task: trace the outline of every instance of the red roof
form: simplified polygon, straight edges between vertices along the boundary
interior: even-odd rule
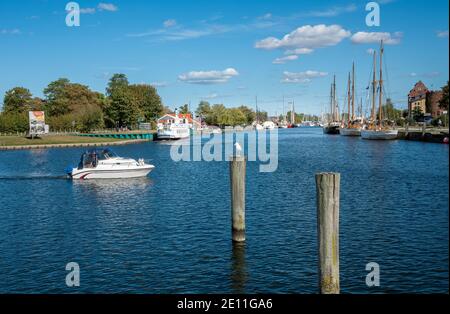
[[[426,96],[425,95],[430,92],[429,91],[428,89],[422,81],[420,81],[416,83],[414,87],[410,92],[408,96],[411,98],[412,97]]]
[[[181,119],[185,119],[189,122],[187,123],[199,123],[193,119],[191,114],[178,114],[178,118]],[[174,118],[176,117],[174,113],[169,113],[171,114],[166,114],[162,117],[158,119],[158,121],[163,119],[168,116],[172,118]]]

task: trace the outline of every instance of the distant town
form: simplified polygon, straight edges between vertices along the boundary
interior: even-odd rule
[[[81,132],[90,132],[103,129],[134,130],[144,127],[148,129],[156,129],[161,118],[176,114],[199,127],[206,125],[222,128],[226,126],[244,126],[259,123],[272,127],[280,127],[287,124],[298,125],[319,126],[324,118],[323,115],[310,115],[296,112],[293,103],[282,104],[285,112],[277,116],[268,116],[267,112],[259,110],[256,98],[254,103],[231,108],[226,107],[222,104],[211,104],[205,101],[201,101],[196,108],[192,108],[187,104],[181,105],[174,111],[164,105],[155,87],[149,84],[130,84],[125,74],[114,74],[109,82],[105,94],[93,91],[87,86],[69,81],[68,79],[62,78],[50,83],[43,91],[44,98],[34,97],[26,87],[15,87],[6,92],[0,117],[0,133],[23,133],[29,130],[28,111],[44,111],[50,132],[64,131]],[[440,127],[448,127],[449,84],[438,90],[430,90],[422,81],[418,81],[407,96],[408,102],[408,109],[396,109],[389,98],[383,107],[386,117],[399,126],[412,125],[419,123]],[[341,119],[346,120],[346,113],[341,113]]]

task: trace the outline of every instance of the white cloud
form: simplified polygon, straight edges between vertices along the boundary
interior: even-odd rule
[[[267,13],[262,16],[258,17],[258,19],[265,20],[271,19],[272,18],[272,14],[271,13]]]
[[[201,97],[204,99],[215,99],[219,97],[219,94],[215,93],[212,93],[208,95]]]
[[[328,73],[326,72],[314,71],[308,70],[308,71],[296,73],[284,71],[283,76],[282,83],[308,83],[312,81],[312,79],[324,77],[328,75]]]
[[[181,40],[194,39],[217,34],[225,33],[231,30],[225,26],[217,25],[208,25],[201,28],[195,29],[184,28],[180,26],[176,25],[172,27],[166,27],[161,29],[140,33],[128,34],[127,37],[134,37],[138,38],[145,37],[153,37],[157,40],[164,41],[177,41]]]
[[[437,32],[437,36],[440,38],[448,38],[449,36],[449,31],[447,30],[443,31],[439,31]]]
[[[154,82],[150,83],[150,85],[156,88],[161,87],[166,87],[168,85],[167,82]]]
[[[411,77],[417,77],[417,73],[413,72],[408,75]]]
[[[277,58],[273,61],[273,64],[284,64],[289,61],[293,61],[298,59],[298,56],[296,55],[288,55],[288,56]]]
[[[108,11],[113,12],[118,11],[118,7],[115,5],[111,3],[99,3],[97,7],[100,11]]]
[[[351,41],[356,44],[366,44],[377,43],[381,42],[382,39],[385,44],[394,45],[399,44],[403,35],[404,34],[400,32],[396,32],[392,34],[388,32],[357,32],[351,37]]]
[[[370,49],[367,49],[367,53],[371,55],[373,55],[374,54],[376,50],[372,48],[368,48]]]
[[[255,48],[268,50],[279,49],[287,49],[293,51],[296,49],[309,49],[302,51],[311,53],[313,49],[336,45],[346,38],[351,36],[351,33],[338,25],[332,25],[328,26],[323,24],[313,26],[309,25],[300,27],[280,39],[273,37],[269,37],[260,41],[255,44]]]
[[[344,13],[350,13],[356,11],[357,9],[356,5],[352,4],[351,4],[347,6],[337,6],[333,7],[323,10],[317,11],[313,11],[306,14],[307,16],[318,17],[335,17]]]
[[[179,80],[187,83],[196,84],[213,84],[224,83],[228,82],[231,78],[240,75],[234,68],[228,68],[222,71],[192,71],[188,73],[183,74],[178,77]]]
[[[80,8],[80,13],[83,14],[92,14],[96,13],[96,9],[94,8]]]
[[[18,29],[0,29],[0,34],[3,35],[17,35],[21,34],[21,31]]]
[[[288,50],[284,53],[287,55],[299,55],[310,54],[315,50],[308,48],[298,48],[293,50]]]
[[[177,25],[177,21],[174,19],[169,19],[163,22],[164,27],[168,28],[171,27],[172,27]]]

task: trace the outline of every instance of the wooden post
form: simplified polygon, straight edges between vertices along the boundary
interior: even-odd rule
[[[340,294],[339,266],[339,211],[340,189],[340,173],[318,173],[316,177],[317,205],[318,237],[319,261],[319,285],[321,294]]]
[[[235,242],[241,242],[245,241],[245,186],[246,164],[246,160],[245,156],[232,156],[230,162],[230,174],[231,194],[232,216],[232,240]]]

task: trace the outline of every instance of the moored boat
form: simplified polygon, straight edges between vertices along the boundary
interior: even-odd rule
[[[339,135],[340,133],[340,127],[339,123],[330,123],[323,126],[323,130],[324,134],[333,135]]]
[[[394,140],[398,138],[398,130],[362,130],[361,132],[361,136],[363,139],[372,140]]]
[[[344,136],[348,136],[357,137],[361,136],[362,123],[355,118],[355,67],[353,63],[352,72],[352,79],[350,79],[350,73],[348,79],[348,97],[347,95],[348,104],[347,121],[345,125],[340,129],[340,135]]]
[[[331,89],[330,102],[330,115],[327,120],[328,120],[328,122],[324,124],[323,129],[324,134],[331,135],[339,135],[340,133],[340,128],[341,124],[337,116],[338,116],[338,112],[336,96],[336,78],[334,75],[334,78]]]
[[[372,93],[372,106],[370,122],[367,128],[361,132],[361,138],[368,140],[394,140],[398,138],[398,131],[391,126],[386,123],[383,119],[383,107],[382,103],[383,99],[383,56],[384,50],[383,45],[383,41],[381,41],[380,50],[380,66],[378,86],[377,88],[376,71],[376,53],[374,52],[373,70]],[[376,96],[377,90],[379,93],[379,103],[378,114],[376,114],[375,106],[376,100]]]
[[[352,128],[346,127],[344,128],[340,128],[340,134],[344,136],[348,136],[357,137],[361,136],[361,128]]]

